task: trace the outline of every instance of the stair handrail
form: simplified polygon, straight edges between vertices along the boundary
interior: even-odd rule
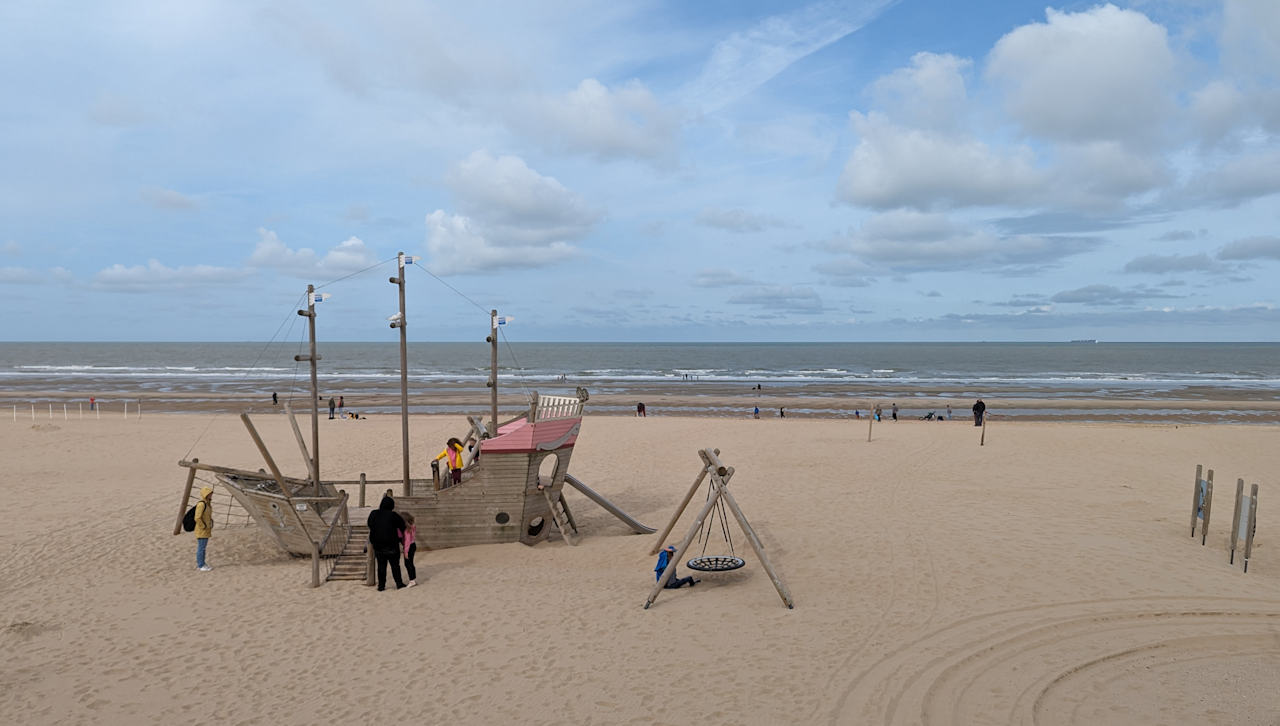
[[[350,538],[352,530],[349,522],[348,501],[350,495],[343,489],[337,511],[332,518],[327,532],[319,543],[312,542],[312,587],[319,587],[322,581],[326,581],[336,565],[339,558],[335,557],[328,557],[328,569],[322,580],[320,576],[320,561],[323,556],[338,554],[345,550]],[[330,551],[329,547],[333,534],[338,526],[341,522],[344,535],[341,535],[341,545],[334,551]]]

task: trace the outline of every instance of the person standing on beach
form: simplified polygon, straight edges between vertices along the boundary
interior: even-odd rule
[[[892,420],[896,422],[898,419],[898,407],[896,403],[894,403],[891,408],[891,412]]]
[[[637,402],[636,417],[647,417],[645,404],[642,402]]]
[[[95,410],[96,402],[96,398],[91,396],[90,399],[90,410],[93,411]]]
[[[779,407],[779,417],[781,418],[785,418],[785,411],[783,407]]]
[[[340,395],[338,401],[337,405],[340,412],[345,408],[344,400],[344,396]]]
[[[666,589],[676,589],[685,585],[694,586],[698,581],[690,576],[680,577],[675,569],[676,564],[674,560],[676,549],[673,545],[669,545],[661,551],[656,565],[654,569],[657,581],[661,581],[664,572],[670,566],[672,570],[671,577],[665,586]]]
[[[949,405],[947,405],[946,410],[946,420],[952,420],[953,415],[952,412],[952,407]]]
[[[195,528],[194,532],[197,539],[197,545],[196,562],[198,571],[207,572],[213,568],[206,563],[206,554],[208,542],[214,525],[211,498],[214,491],[212,487],[206,486],[200,490],[200,499],[195,506]]]
[[[278,396],[276,392],[272,392],[272,397],[273,405],[278,405]]]
[[[405,522],[405,527],[403,531],[403,536],[401,541],[405,567],[408,580],[407,587],[416,587],[416,569],[413,561],[416,550],[416,518],[411,512],[405,512],[402,516]]]
[[[760,410],[758,406],[756,406],[755,408],[754,406],[753,416],[756,420],[760,418]]]
[[[334,416],[336,405],[335,400],[331,397],[328,402],[329,415],[329,419],[333,419],[336,417]]]
[[[377,563],[377,591],[385,591],[388,565],[390,565],[394,581],[398,590],[405,587],[400,569],[400,543],[405,525],[404,519],[394,511],[395,501],[389,496],[383,496],[378,509],[371,512],[368,517],[367,524],[369,531],[369,544],[373,549]]]
[[[982,424],[986,408],[986,406],[982,399],[978,399],[972,408],[974,419],[974,426],[981,426]]]

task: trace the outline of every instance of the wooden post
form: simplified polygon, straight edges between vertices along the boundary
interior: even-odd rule
[[[48,405],[49,409],[49,419],[52,420],[53,418],[53,410],[51,401]]]
[[[656,583],[643,608],[648,609],[653,603],[669,581],[676,568],[672,566],[682,558],[688,547],[700,530],[705,519],[721,495],[722,490],[713,486],[714,491],[700,512],[676,551],[672,556],[671,562]]]
[[[402,455],[403,480],[402,489],[404,497],[411,495],[411,488],[409,454],[408,410],[406,305],[405,300],[405,273],[406,256],[402,251],[397,254],[398,270],[397,277],[389,278],[389,282],[398,286],[399,312],[389,326],[394,329],[399,328],[400,358]]]
[[[650,555],[656,555],[662,547],[666,538],[670,533],[694,495],[698,490],[702,484],[707,474],[707,468],[705,464],[702,469],[669,522],[662,531],[653,547],[650,551]]]
[[[989,416],[988,412],[984,410],[982,418],[982,430],[980,440],[980,446],[985,446],[985,433],[987,421]]]
[[[366,489],[367,481],[365,472],[361,472],[359,478],[360,485],[359,500],[359,506],[363,509],[366,505]]]
[[[95,414],[95,420],[100,420],[101,406],[96,404],[93,408]]]
[[[136,419],[140,421],[142,415],[141,410],[141,401],[139,400],[136,407],[137,408],[137,412]]]
[[[196,472],[196,468],[189,468],[183,495],[173,533],[175,535],[182,533],[182,521],[188,508],[187,505],[192,490]],[[192,463],[199,463],[198,458],[192,460]]]
[[[490,438],[497,436],[498,400],[498,320],[497,309],[491,309],[491,331],[487,341],[491,343],[491,375],[488,383],[491,394],[491,418],[488,428]]]
[[[36,416],[34,407],[34,403],[32,404],[31,405],[31,417],[34,422],[36,420]]]
[[[1233,521],[1230,536],[1230,551],[1229,564],[1234,564],[1234,555],[1236,550],[1241,516],[1241,510],[1243,495],[1244,483],[1243,479],[1238,479],[1236,491],[1235,505],[1233,515]]]
[[[292,495],[284,478],[252,423],[247,413],[243,413],[240,417],[248,430],[255,444],[264,458],[287,503],[289,508],[302,532],[307,533],[309,540],[311,536],[306,526],[294,505]]]
[[[320,572],[320,556],[318,544],[314,540],[311,541],[312,553],[311,557],[312,563],[312,587],[315,588],[319,587],[320,583],[319,570]]]
[[[1200,506],[1201,494],[1201,482],[1203,478],[1203,465],[1197,464],[1196,468],[1194,485],[1193,490],[1193,497],[1190,526],[1191,529],[1190,536],[1194,538]]]
[[[79,402],[78,406],[79,412],[79,417],[82,421],[83,417],[83,404]],[[16,417],[16,406],[15,408],[15,419]]]
[[[794,609],[794,603],[789,592],[775,571],[766,555],[763,547],[753,529],[747,520],[730,492],[726,488],[722,488],[721,493],[747,537],[762,565],[771,578],[776,590],[786,606],[790,609]],[[715,483],[713,478],[713,486],[724,487]]]
[[[1205,485],[1206,489],[1203,517],[1203,521],[1201,526],[1202,546],[1206,545],[1207,531],[1209,526],[1212,502],[1213,488],[1213,473],[1210,469]]]
[[[366,575],[365,586],[373,586],[376,584],[375,565],[375,555],[371,545],[366,544]]]
[[[867,440],[869,443],[872,439],[872,428],[875,418],[875,413],[874,406],[869,410],[868,423],[868,431]]]
[[[128,403],[126,399],[124,402],[124,412],[123,417],[126,421],[128,417]]]
[[[1249,516],[1246,524],[1244,558],[1244,572],[1247,573],[1256,526],[1256,518],[1258,486],[1256,483],[1251,485]]]
[[[313,473],[315,494],[320,496],[319,465],[319,438],[318,434],[319,400],[316,362],[321,359],[316,353],[315,321],[316,317],[315,308],[315,290],[314,285],[308,284],[306,296],[308,305],[307,310],[296,311],[298,315],[308,318],[309,346],[309,356],[294,355],[294,360],[299,362],[304,361],[309,361],[310,374],[310,393],[312,408],[312,441],[311,454],[313,463],[310,468]]]

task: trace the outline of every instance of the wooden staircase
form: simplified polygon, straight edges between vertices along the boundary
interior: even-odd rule
[[[368,546],[369,531],[366,525],[352,524],[350,537],[342,553],[338,554],[337,563],[325,581],[358,581],[362,582],[366,580],[367,555],[366,550]]]

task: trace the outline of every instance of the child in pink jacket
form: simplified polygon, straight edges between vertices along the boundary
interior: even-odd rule
[[[416,569],[413,561],[416,550],[416,520],[413,514],[405,511],[402,515],[406,525],[401,535],[401,544],[408,581],[407,587],[416,586]]]

